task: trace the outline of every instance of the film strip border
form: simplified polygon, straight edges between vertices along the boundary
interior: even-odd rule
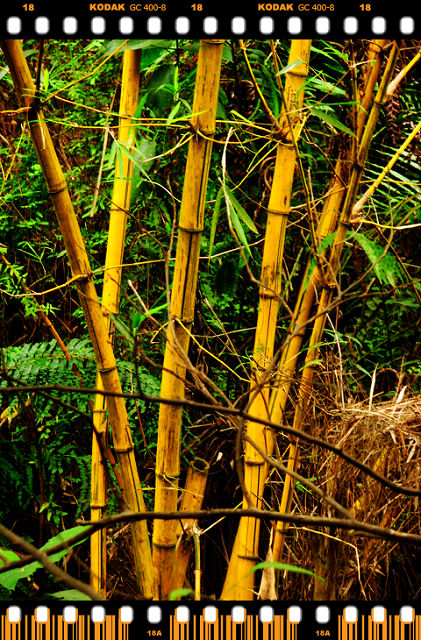
[[[303,603],[290,605],[279,603],[246,605],[224,603],[216,605],[166,603],[156,604],[137,602],[132,605],[111,603],[93,606],[87,604],[61,606],[57,604],[35,607],[12,605],[0,610],[0,636],[2,640],[244,640],[308,640],[312,638],[327,638],[331,640],[421,640],[421,616],[412,605],[404,605],[399,608],[396,604],[390,607],[378,604],[362,603],[346,606],[342,603]]]
[[[182,37],[187,38],[220,37],[227,38],[238,37],[265,38],[334,36],[339,38],[384,36],[389,37],[410,37],[419,31],[419,19],[402,5],[402,9],[388,2],[378,10],[371,3],[361,3],[353,7],[351,3],[342,3],[341,8],[335,3],[280,3],[258,2],[248,6],[246,1],[242,7],[237,7],[235,2],[226,3],[226,7],[213,3],[208,9],[206,4],[194,2],[186,6],[182,1],[175,6],[170,4],[174,0],[159,0],[155,2],[89,2],[63,12],[63,8],[48,9],[35,1],[20,3],[14,8],[0,7],[0,37],[39,38],[113,38],[120,37],[135,38]]]

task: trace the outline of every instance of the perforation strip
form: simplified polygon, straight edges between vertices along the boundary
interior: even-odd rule
[[[150,5],[158,8],[156,12],[134,10],[128,14],[109,12],[91,12],[60,16],[44,14],[37,15],[30,11],[3,16],[0,9],[0,37],[54,37],[58,38],[83,37],[153,37],[157,36],[174,37],[203,37],[210,36],[231,37],[247,35],[247,37],[299,37],[331,35],[338,37],[358,36],[363,37],[370,37],[378,35],[393,36],[409,36],[415,33],[417,28],[416,19],[410,15],[393,16],[365,14],[361,15],[348,15],[307,13],[303,11],[293,15],[263,10],[253,16],[231,15],[204,15],[200,12],[175,15],[159,8],[159,5]],[[272,7],[276,5],[262,4],[262,7]],[[95,8],[106,5],[95,4]],[[142,5],[129,5],[134,7]],[[34,5],[23,5],[29,7]]]
[[[0,637],[4,640],[19,640],[24,637],[33,640],[135,640],[139,638],[162,640],[307,640],[310,631],[314,637],[322,636],[334,640],[421,640],[421,615],[410,605],[388,607],[363,603],[357,605],[304,603],[284,606],[279,602],[261,605],[247,603],[247,606],[231,603],[204,605],[200,603],[160,603],[152,604],[137,602],[132,605],[120,606],[107,602],[100,605],[81,605],[25,607],[24,613],[19,605],[0,609]]]

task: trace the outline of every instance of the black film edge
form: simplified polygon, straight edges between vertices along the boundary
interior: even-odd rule
[[[24,636],[36,640],[47,638],[87,640],[93,638],[124,640],[135,640],[154,638],[158,640],[216,640],[220,639],[241,640],[300,640],[323,637],[332,640],[357,640],[364,638],[374,640],[421,640],[421,617],[419,608],[407,605],[363,602],[352,603],[310,602],[291,603],[273,602],[222,602],[150,603],[137,601],[118,604],[114,602],[101,603],[94,606],[86,602],[43,604],[39,606],[22,603],[0,607],[0,620],[3,637],[7,640]]]
[[[163,0],[156,2],[95,2],[87,1],[71,6],[64,3],[59,6],[41,0],[32,2],[20,2],[11,7],[5,2],[0,8],[0,37],[37,38],[89,38],[93,37],[114,38],[176,37],[185,38],[221,37],[226,38],[244,37],[257,38],[304,38],[311,37],[360,38],[382,36],[390,38],[399,37],[411,37],[418,32],[418,21],[413,8],[389,3],[328,2],[324,3],[294,2],[287,3],[273,2],[178,2]]]

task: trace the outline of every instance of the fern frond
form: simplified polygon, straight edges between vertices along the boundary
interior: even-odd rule
[[[384,247],[372,240],[362,233],[357,232],[352,235],[356,239],[368,258],[380,283],[385,284],[389,284],[394,287],[397,283],[405,281],[405,275],[397,259],[391,253],[385,252]]]

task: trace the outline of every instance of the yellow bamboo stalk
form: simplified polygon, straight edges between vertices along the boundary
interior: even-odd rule
[[[317,264],[310,274],[310,263],[308,262],[301,284],[291,321],[286,338],[286,345],[282,352],[279,363],[277,376],[275,385],[270,397],[271,419],[276,423],[281,423],[283,419],[293,377],[295,373],[297,361],[302,345],[306,329],[306,324],[310,316],[313,306],[316,288],[321,284],[323,277]],[[347,170],[346,158],[337,160],[334,177],[331,186],[325,200],[320,222],[316,231],[317,240],[320,242],[333,232],[336,224],[345,191],[345,177]]]
[[[421,58],[421,49],[416,54],[405,67],[401,70],[393,81],[391,81],[387,90],[387,96],[391,96],[396,90],[398,86],[406,76],[415,64],[417,64]]]
[[[323,278],[317,265],[309,276],[309,264],[308,264],[297,299],[284,350],[279,361],[277,382],[270,396],[271,418],[276,423],[282,422],[292,380],[295,371],[297,359],[302,345],[305,331],[305,326],[310,316],[313,304],[316,287],[322,282]],[[337,162],[329,190],[325,198],[324,205],[316,233],[318,244],[334,230],[344,194],[349,171],[348,167],[349,161],[345,153],[345,157],[340,157]],[[367,62],[364,69],[361,85],[362,100],[357,130],[357,135],[359,139],[373,94],[380,67],[382,49],[387,44],[385,40],[377,40],[369,44]]]
[[[104,390],[110,393],[122,393],[116,362],[109,339],[106,323],[100,306],[82,236],[64,176],[62,171],[46,124],[35,95],[36,90],[25,58],[20,40],[2,40],[1,44],[11,73],[18,99],[21,105],[27,108],[27,116],[32,139],[50,196],[52,200],[63,237],[70,265],[93,346],[99,372]],[[110,394],[107,398],[107,405],[115,449],[118,457],[125,493],[124,498],[129,509],[136,511],[146,511],[134,455],[134,451],[124,399]],[[154,593],[150,548],[146,522],[135,524],[132,528],[136,569],[139,587],[143,596],[151,599]]]
[[[294,416],[293,428],[302,430],[310,398],[313,376],[315,367],[314,363],[318,357],[319,349],[317,345],[320,344],[325,326],[327,309],[332,299],[335,279],[339,269],[340,257],[351,214],[357,195],[369,148],[379,115],[386,98],[386,90],[395,66],[398,52],[397,44],[393,43],[391,51],[362,138],[360,147],[351,174],[346,196],[333,245],[327,274],[330,279],[330,285],[323,288],[319,303],[302,374],[298,394],[299,398]],[[278,561],[281,556],[285,539],[285,533],[288,527],[287,523],[278,522],[276,526],[273,545],[273,555],[274,561]],[[287,513],[291,510],[292,499],[295,483],[291,476],[286,476],[281,500],[280,513]],[[298,459],[298,449],[297,442],[293,441],[290,446],[288,465],[288,469],[296,470]]]
[[[180,512],[185,511],[196,511],[201,509],[203,501],[206,484],[209,468],[209,464],[204,460],[196,458],[189,467],[180,505]],[[184,582],[192,548],[192,541],[194,545],[194,536],[197,525],[197,519],[181,519],[177,531],[178,540],[176,548],[174,587],[176,589],[183,588]]]
[[[260,381],[265,370],[273,357],[281,284],[282,265],[285,234],[296,161],[296,140],[299,129],[299,111],[302,107],[304,95],[303,86],[307,77],[311,40],[292,40],[288,64],[300,62],[286,73],[283,108],[280,119],[280,129],[285,133],[277,146],[277,153],[269,205],[262,265],[257,324],[254,344],[252,369],[251,400],[248,412],[263,418],[269,419],[269,388],[265,385],[258,393],[253,395],[253,389]],[[254,573],[250,571],[258,559],[258,548],[260,528],[260,520],[248,517],[240,520],[221,598],[233,600],[249,600],[253,598]],[[267,461],[247,442],[245,448],[245,485],[250,495],[253,506],[260,507],[264,485],[267,474]],[[270,429],[250,421],[247,426],[247,433],[265,452],[273,450],[273,434]],[[243,507],[249,506],[243,501]]]
[[[313,306],[316,288],[323,283],[324,276],[320,272],[319,265],[316,265],[309,276],[309,261],[300,288],[286,340],[286,346],[282,352],[278,368],[277,382],[271,394],[270,402],[271,408],[271,418],[276,424],[283,421],[292,380],[295,373],[297,360],[303,343],[306,323],[308,322]],[[329,190],[326,195],[322,212],[316,232],[318,243],[334,232],[349,178],[349,152],[345,151],[344,157],[340,156],[337,161]],[[357,126],[356,139],[360,140],[370,104],[373,98],[381,63],[383,49],[386,44],[387,40],[374,40],[368,47],[367,62],[363,68],[362,79],[360,87],[361,100],[357,116]]]
[[[376,179],[354,205],[351,218],[352,222],[356,222],[360,220],[359,215],[364,205],[384,179],[393,167],[396,162],[398,161],[402,154],[421,130],[421,121],[420,121],[395,153]]]
[[[201,239],[204,222],[204,210],[215,123],[223,45],[224,40],[201,40],[200,44],[191,125],[195,134],[190,141],[189,146],[178,228],[178,237],[170,307],[170,314],[160,395],[169,399],[180,399],[184,397],[186,366],[185,355],[188,351],[190,332],[193,320]],[[155,510],[160,511],[173,511],[177,509],[182,406],[161,404],[159,415],[156,472]],[[177,521],[155,520],[153,530],[153,562],[159,599],[167,599],[174,586],[174,565],[177,536]]]
[[[307,323],[310,317],[313,306],[316,289],[323,283],[324,276],[320,272],[319,265],[315,266],[310,275],[308,262],[298,295],[292,318],[278,367],[277,381],[271,395],[270,401],[271,411],[271,419],[278,424],[284,420],[284,415],[297,362],[304,338]],[[323,209],[316,232],[318,244],[334,231],[349,177],[349,152],[344,150],[344,154],[339,157],[336,163],[334,174],[329,190],[325,197]],[[369,44],[367,62],[363,69],[362,78],[360,85],[361,102],[357,117],[357,139],[360,139],[369,106],[373,98],[375,86],[380,68],[382,51],[386,43],[386,40],[376,40]],[[291,476],[286,476],[285,482],[289,484]]]
[[[110,217],[102,301],[110,344],[114,343],[114,326],[111,322],[108,313],[117,314],[119,309],[120,289],[125,238],[126,225],[132,187],[132,176],[133,164],[126,153],[116,154],[116,159]],[[95,397],[93,418],[95,431],[92,439],[91,488],[91,520],[100,520],[105,513],[107,501],[105,460],[103,460],[98,442],[98,436],[106,442],[108,427],[105,397],[98,392]],[[129,149],[134,143],[134,128],[131,123],[138,104],[140,69],[140,50],[125,50],[123,57],[123,65],[119,111],[119,125],[117,142]],[[106,591],[106,529],[101,529],[93,534],[90,539],[91,549],[91,584],[105,599]],[[102,390],[101,376],[97,373],[96,388]]]
[[[362,132],[375,88],[379,73],[382,60],[382,54],[388,41],[384,39],[370,40],[367,51],[367,63],[363,66],[362,79],[360,86],[361,100],[359,106],[357,118],[357,130],[356,132],[357,140],[361,139]]]
[[[198,532],[193,532],[194,545],[195,557],[195,562],[194,577],[195,581],[194,590],[194,597],[195,601],[200,601],[201,597],[201,573],[200,550],[200,538]]]

